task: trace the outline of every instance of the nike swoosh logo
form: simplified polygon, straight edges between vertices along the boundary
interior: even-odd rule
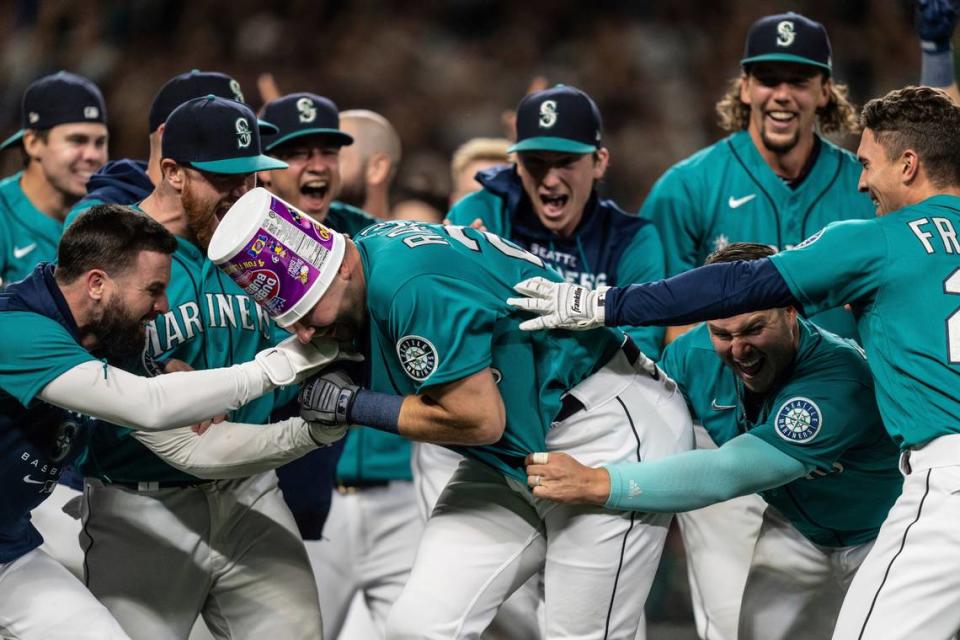
[[[23,482],[30,484],[45,484],[44,480],[39,481],[32,479],[30,475],[25,475],[23,478]]]
[[[722,405],[718,404],[716,399],[713,399],[711,405],[711,409],[715,411],[723,411],[735,409],[737,405]]]
[[[750,194],[740,198],[729,197],[728,204],[730,208],[735,209],[749,202],[755,198],[757,194]]]
[[[32,252],[36,247],[36,243],[34,243],[24,247],[14,247],[13,252],[15,258],[18,259],[22,258]]]

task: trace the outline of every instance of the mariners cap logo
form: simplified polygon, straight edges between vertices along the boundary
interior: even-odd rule
[[[238,117],[235,123],[235,127],[237,138],[238,149],[243,149],[249,147],[252,141],[251,129],[249,123],[245,117]]]
[[[779,436],[788,441],[797,444],[805,444],[815,439],[822,427],[822,415],[817,404],[808,398],[802,397],[795,397],[786,401],[778,411],[774,422],[775,428]]]
[[[551,128],[556,124],[558,117],[557,108],[557,104],[555,100],[547,100],[540,104],[539,115],[539,126],[542,128]]]
[[[59,462],[66,458],[72,447],[74,441],[80,431],[80,427],[76,421],[69,419],[61,423],[58,427],[50,456],[52,461]]]
[[[776,45],[782,47],[788,47],[792,45],[796,37],[794,22],[790,20],[783,20],[776,26],[777,34]]]
[[[241,103],[245,102],[238,80],[231,79],[228,84],[230,90],[233,94],[236,101]]]
[[[297,100],[296,105],[298,112],[298,118],[301,123],[311,123],[316,119],[317,113],[317,108],[311,99],[307,97],[303,97]]]
[[[418,382],[426,380],[436,369],[438,362],[437,352],[433,344],[425,338],[414,335],[409,335],[400,339],[396,346],[397,353],[401,364],[409,377]]]

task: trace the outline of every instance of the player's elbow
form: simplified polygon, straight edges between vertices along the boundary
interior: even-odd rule
[[[477,445],[491,445],[497,443],[502,437],[505,430],[505,416],[501,415],[492,416],[486,416],[480,421],[474,424],[471,430],[471,436],[474,441],[470,444]]]

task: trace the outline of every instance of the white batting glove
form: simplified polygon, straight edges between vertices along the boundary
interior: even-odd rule
[[[525,297],[508,299],[507,303],[520,309],[538,314],[538,317],[520,323],[519,328],[525,331],[560,328],[574,330],[586,330],[605,325],[604,297],[609,286],[601,286],[593,291],[582,286],[564,282],[554,282],[541,277],[535,277],[515,284],[514,289]]]
[[[255,357],[256,362],[262,367],[270,381],[277,387],[300,382],[335,361],[347,360],[358,361],[363,360],[363,356],[354,352],[341,349],[338,343],[330,338],[316,338],[306,344],[300,343],[296,336],[292,336],[274,346],[259,352]]]

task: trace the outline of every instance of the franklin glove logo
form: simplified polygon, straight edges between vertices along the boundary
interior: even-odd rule
[[[252,138],[250,126],[245,117],[239,117],[235,123],[235,128],[237,136],[238,149],[243,149],[249,147],[252,141]]]
[[[575,313],[580,313],[582,306],[582,289],[576,288],[573,293],[573,299],[572,303],[571,308]]]
[[[777,36],[776,45],[782,47],[788,47],[792,45],[796,36],[794,24],[792,21],[782,21],[777,26]]]
[[[545,100],[540,106],[539,115],[539,126],[542,128],[551,128],[556,124],[558,117],[556,100]]]

